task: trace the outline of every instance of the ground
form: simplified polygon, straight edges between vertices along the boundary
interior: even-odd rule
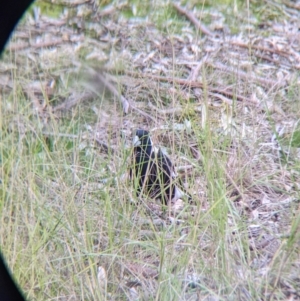
[[[18,282],[30,300],[300,300],[300,209],[299,205],[300,173],[299,83],[300,57],[300,3],[296,1],[252,1],[247,5],[241,1],[214,1],[184,3],[159,1],[145,2],[38,1],[30,10],[16,30],[0,63],[1,111],[1,171],[1,225],[0,240],[4,254]],[[185,187],[192,196],[192,202],[182,200],[165,208],[157,201],[144,197],[136,198],[134,187],[128,178],[132,151],[132,135],[138,127],[150,130],[154,143],[168,152]]]

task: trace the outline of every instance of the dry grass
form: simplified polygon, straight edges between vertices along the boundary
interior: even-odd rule
[[[0,148],[1,170],[1,247],[14,274],[29,299],[36,300],[300,300],[299,258],[299,177],[299,35],[296,30],[300,9],[268,1],[267,5],[253,2],[248,9],[241,4],[213,7],[187,7],[185,16],[172,5],[153,2],[153,6],[118,3],[98,10],[88,3],[70,7],[61,15],[61,8],[52,4],[55,20],[43,13],[35,20],[29,14],[16,31],[0,65],[1,107],[1,141]],[[166,209],[153,200],[137,200],[127,175],[130,164],[131,134],[137,127],[152,130],[153,141],[167,149],[193,199],[191,204],[185,203]],[[202,34],[192,17],[206,24],[208,32]],[[114,88],[114,92],[102,81],[103,73]],[[38,4],[44,9],[45,1]],[[118,91],[124,98],[116,97]]]

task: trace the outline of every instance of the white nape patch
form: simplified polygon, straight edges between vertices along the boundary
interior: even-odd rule
[[[153,148],[153,143],[151,137],[149,137],[150,144]]]
[[[185,193],[176,186],[175,187],[175,194],[172,200],[173,202],[176,201],[186,195],[185,194]]]
[[[141,142],[138,136],[136,134],[133,139],[133,146],[135,147],[141,145]]]
[[[175,170],[172,170],[171,175],[171,176],[174,180],[177,176],[177,174],[173,171]]]
[[[169,157],[169,155],[166,148],[165,147],[161,147],[160,149],[163,154],[164,155],[168,157]]]
[[[154,146],[153,148],[152,148],[154,153],[157,154],[158,154],[159,150],[160,149]]]

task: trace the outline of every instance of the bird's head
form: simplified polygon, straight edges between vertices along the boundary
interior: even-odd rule
[[[134,148],[135,147],[139,147],[143,149],[152,148],[152,143],[149,132],[145,130],[139,129],[137,129],[133,141]]]

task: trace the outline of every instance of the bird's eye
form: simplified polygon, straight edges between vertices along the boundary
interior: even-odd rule
[[[134,147],[141,145],[141,142],[138,136],[134,136],[133,141],[133,146],[136,146]]]

